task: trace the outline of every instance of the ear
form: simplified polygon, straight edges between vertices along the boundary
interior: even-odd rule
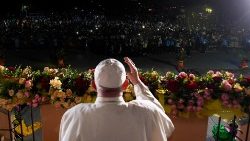
[[[129,81],[130,80],[126,79],[123,84],[122,87],[123,92],[125,90],[126,90],[129,84]]]
[[[94,80],[92,80],[91,83],[91,85],[94,89],[96,92],[96,85]]]

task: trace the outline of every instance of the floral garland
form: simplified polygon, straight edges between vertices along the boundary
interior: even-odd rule
[[[207,115],[211,112],[213,113],[217,110],[234,109],[241,112],[249,112],[250,90],[250,77],[244,77],[242,74],[237,77],[232,73],[225,71],[208,71],[205,75],[199,76],[189,73],[181,72],[177,74],[168,71],[165,75],[160,75],[160,73],[154,70],[144,72],[142,71],[139,72],[141,80],[146,84],[153,93],[160,101],[167,113],[177,116],[183,115],[189,113],[193,113]],[[71,67],[59,69],[45,67],[43,71],[37,70],[33,71],[31,67],[28,66],[22,69],[21,67],[10,67],[0,66],[0,107],[10,111],[14,108],[20,105],[29,105],[35,107],[41,104],[46,104],[51,103],[58,107],[69,108],[79,103],[90,102],[95,102],[96,93],[91,86],[91,81],[93,78],[93,70],[88,70],[84,72],[79,72],[71,68]],[[124,97],[125,101],[133,100],[135,97],[133,93],[133,86],[130,84],[126,91],[124,91]]]

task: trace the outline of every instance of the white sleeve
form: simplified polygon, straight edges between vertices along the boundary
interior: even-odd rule
[[[160,112],[156,110],[154,113],[155,119],[157,119],[153,122],[155,122],[155,127],[152,131],[152,141],[162,141],[162,140],[166,141],[172,134],[175,128],[170,118],[164,113],[160,111]]]
[[[150,91],[148,87],[142,83],[137,83],[139,84],[134,85],[134,89],[136,98],[136,100],[148,100],[152,102],[153,103],[164,112],[165,112],[165,111],[161,104],[160,103],[153,95]]]
[[[59,141],[76,141],[76,134],[75,130],[77,127],[77,125],[74,118],[75,116],[74,111],[71,110],[71,109],[65,112],[61,120],[60,126],[59,137]]]

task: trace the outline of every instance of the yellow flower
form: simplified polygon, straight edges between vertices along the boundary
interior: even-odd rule
[[[124,93],[124,99],[126,102],[130,101],[134,99],[132,95],[130,94],[132,93]]]
[[[66,98],[65,92],[62,91],[58,91],[57,96],[57,97],[62,98]]]
[[[70,108],[70,103],[66,102],[63,102],[62,105],[64,108]]]
[[[241,92],[243,89],[240,85],[239,83],[236,83],[234,86],[235,91],[237,92]]]
[[[75,103],[78,103],[76,104],[81,103],[82,99],[82,97],[75,97]]]
[[[50,80],[50,84],[53,88],[60,89],[61,89],[61,86],[62,84],[58,77],[54,77],[56,78],[52,80]]]
[[[5,105],[8,103],[8,100],[4,99],[1,99],[0,97],[0,105]],[[2,106],[0,106],[0,107],[1,107]]]
[[[24,78],[20,78],[19,80],[19,84],[24,84],[26,81],[26,79]]]
[[[0,72],[4,71],[5,69],[5,67],[1,65],[0,66]]]
[[[19,89],[17,93],[16,94],[16,95],[18,99],[22,99],[24,97],[24,93],[20,90]]]
[[[68,97],[72,96],[72,92],[71,89],[67,89],[66,92],[66,96],[70,96]]]
[[[59,90],[55,90],[52,95],[56,97],[57,97],[57,96],[59,92]]]

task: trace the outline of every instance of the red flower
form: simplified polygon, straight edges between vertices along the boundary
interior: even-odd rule
[[[45,77],[42,77],[40,81],[41,87],[43,89],[44,89],[48,90],[50,86],[49,81],[50,83],[50,79]]]
[[[174,80],[171,80],[167,81],[167,89],[173,93],[179,92],[178,91],[180,86],[178,82],[179,81]]]
[[[88,88],[90,84],[90,81],[83,78],[85,77],[81,76],[78,76],[80,77],[76,78],[75,83],[75,87],[77,95],[80,96],[84,94]]]
[[[194,90],[198,88],[198,86],[196,82],[195,81],[191,81],[185,86],[190,90]]]
[[[13,71],[15,71],[15,67],[8,67],[8,70]]]
[[[250,76],[246,77],[245,76],[245,80],[248,82],[246,83],[250,83]]]
[[[221,82],[222,81],[222,77],[218,76],[214,76],[216,77],[213,77],[213,80],[216,82]]]

